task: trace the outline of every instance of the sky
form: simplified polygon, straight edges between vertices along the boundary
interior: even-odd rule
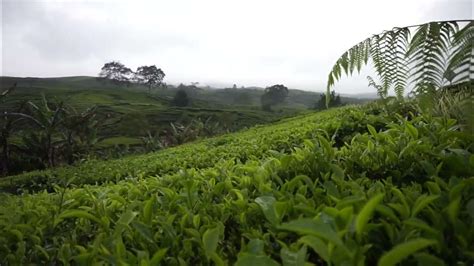
[[[328,73],[337,59],[344,51],[373,34],[399,26],[406,26],[437,20],[472,19],[474,10],[471,0],[297,0],[280,1],[276,0],[170,0],[166,1],[124,0],[50,0],[2,0],[1,11],[1,76],[42,77],[77,76],[96,76],[105,62],[117,60],[134,70],[141,65],[156,65],[166,73],[165,82],[172,84],[198,82],[203,86],[270,86],[274,84],[283,84],[290,88],[318,91],[325,91]],[[338,93],[355,93],[374,92],[367,85],[366,75],[373,74],[369,67],[358,76],[344,78],[334,87]]]

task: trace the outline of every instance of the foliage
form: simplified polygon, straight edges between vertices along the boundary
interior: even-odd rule
[[[270,111],[272,105],[275,105],[283,102],[288,95],[288,88],[283,85],[279,84],[268,87],[266,88],[265,89],[264,93],[261,97],[261,102],[263,110]]]
[[[273,125],[184,145],[149,155],[113,161],[91,163],[82,167],[51,171],[46,174],[57,178],[46,179],[45,187],[50,190],[20,195],[1,194],[0,219],[0,259],[1,264],[62,264],[223,265],[303,265],[307,263],[339,265],[388,265],[398,262],[405,264],[454,265],[468,264],[474,260],[474,211],[474,160],[472,141],[468,132],[461,131],[455,120],[394,109],[395,115],[374,104],[363,108],[344,107],[292,119]],[[99,180],[117,181],[98,185]],[[33,173],[22,178],[33,180]]]
[[[159,136],[159,134],[152,135],[150,132],[147,132],[147,136],[141,138],[142,141],[144,145],[143,145],[146,152],[154,152],[159,150],[163,148],[163,145],[161,140]]]
[[[121,85],[122,84],[129,84],[133,71],[129,68],[127,67],[123,64],[117,61],[113,61],[111,62],[105,63],[100,72],[99,75],[100,78],[112,81],[115,84]]]
[[[26,170],[33,165],[43,168],[57,166],[59,161],[71,164],[75,161],[86,155],[98,141],[97,135],[97,131],[100,125],[96,117],[96,107],[89,108],[81,112],[62,101],[54,101],[48,100],[43,94],[41,102],[37,103],[30,101],[19,104],[14,111],[4,111],[0,122],[1,128],[2,166],[2,171],[4,175],[19,170]],[[12,162],[12,158],[21,157],[16,164],[23,164],[23,166],[9,167]],[[22,141],[16,144],[11,143],[12,136]]]
[[[181,89],[177,91],[173,99],[173,105],[180,107],[184,107],[189,105],[190,101],[188,97],[188,95],[185,90]]]
[[[330,89],[341,77],[344,72],[347,76],[356,70],[359,72],[364,65],[372,61],[381,83],[377,88],[379,95],[386,97],[389,89],[393,87],[397,96],[401,99],[409,81],[414,84],[415,92],[422,93],[446,86],[447,81],[453,84],[469,80],[472,72],[472,45],[474,34],[474,23],[470,21],[448,21],[432,22],[415,26],[396,28],[372,36],[357,44],[345,52],[336,62],[328,76],[327,91],[328,96]],[[466,24],[460,31],[458,23]],[[371,84],[375,84],[373,80],[369,80]]]
[[[330,97],[329,101],[329,105],[327,107],[334,107],[341,106],[342,104],[341,100],[340,95],[336,95],[335,91],[333,90],[329,96]],[[326,94],[321,94],[320,98],[316,104],[315,105],[315,109],[320,110],[326,108],[326,96],[327,98]]]
[[[152,66],[144,66],[138,67],[135,73],[134,74],[134,81],[138,83],[138,84],[142,84],[146,85],[149,89],[149,90],[162,84],[162,82],[165,76],[165,74],[161,69],[156,67],[155,65],[150,65]]]

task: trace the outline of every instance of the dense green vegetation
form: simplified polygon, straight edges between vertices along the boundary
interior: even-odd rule
[[[170,123],[169,141],[180,146],[162,150],[160,139],[150,133],[142,139],[147,150],[156,152],[107,161],[90,159],[75,166],[65,166],[2,178],[0,186],[0,264],[131,265],[365,265],[471,265],[474,261],[474,104],[471,76],[473,26],[472,21],[460,30],[455,20],[419,25],[411,39],[410,27],[398,28],[373,36],[351,48],[338,60],[330,73],[326,97],[319,97],[318,108],[343,99],[328,91],[341,76],[343,70],[347,75],[373,60],[380,83],[369,77],[370,86],[375,86],[382,100],[362,106],[346,106],[284,119],[269,125],[260,125],[212,138],[216,123],[198,119],[188,125]],[[181,91],[186,97],[186,106],[202,111],[216,94],[209,90],[201,90],[194,85],[164,88],[161,93]],[[266,110],[292,94],[283,85],[277,85],[260,92],[259,99]],[[152,94],[150,89],[146,100],[161,101],[161,108],[168,106],[172,97]],[[413,97],[402,98],[409,77],[414,83]],[[134,139],[125,134],[113,137],[132,144]],[[393,87],[398,97],[388,97],[388,90]],[[250,94],[244,94],[243,99],[250,100]],[[200,132],[209,138],[198,138]]]
[[[194,85],[166,86],[160,83],[163,76],[157,67],[143,67],[137,69],[136,83],[123,83],[112,79],[115,74],[106,75],[112,80],[81,77],[43,79],[2,77],[1,90],[10,92],[1,98],[0,112],[10,114],[2,116],[0,120],[1,138],[1,157],[0,172],[5,175],[75,163],[96,158],[118,158],[125,155],[145,153],[206,137],[232,132],[258,124],[263,124],[279,120],[297,113],[303,113],[309,106],[293,105],[299,100],[298,96],[285,97],[281,99],[274,111],[268,112],[253,103],[265,95],[263,90],[252,93],[245,90],[221,93],[217,90],[201,89]],[[126,67],[113,63],[112,69],[121,69]],[[152,77],[155,71],[160,78]],[[227,102],[237,100],[234,104]]]
[[[13,177],[7,182],[13,187],[31,186],[23,181],[47,175],[42,186],[50,191],[40,191],[32,185],[33,194],[13,195],[3,194],[0,210],[0,255],[2,263],[13,264],[43,263],[85,264],[98,263],[155,265],[160,263],[173,265],[202,264],[274,265],[280,263],[287,265],[303,265],[305,261],[313,263],[394,265],[397,261],[435,265],[465,263],[474,260],[473,248],[474,164],[472,134],[463,130],[455,120],[422,113],[415,103],[387,103],[386,108],[374,105],[363,107],[346,107],[286,120],[274,125],[258,127],[239,133],[209,139],[146,155],[108,162],[91,162],[76,168],[67,168]],[[86,185],[97,182],[102,185]]]

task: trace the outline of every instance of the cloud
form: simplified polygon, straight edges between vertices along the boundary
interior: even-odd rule
[[[395,26],[410,25],[434,20],[472,18],[472,3],[462,0],[416,0],[386,1],[372,0],[350,1],[298,1],[258,0],[224,1],[220,0],[130,1],[95,0],[41,1],[4,0],[2,8],[2,75],[33,76],[96,75],[102,65],[109,60],[119,60],[131,68],[146,64],[155,64],[165,70],[167,82],[175,83],[197,81],[203,84],[228,84],[268,86],[278,82],[299,89],[324,90],[327,75],[332,65],[342,52],[370,35]],[[373,91],[366,86],[365,74],[370,73],[370,68],[357,77],[345,79],[335,87],[340,92]]]

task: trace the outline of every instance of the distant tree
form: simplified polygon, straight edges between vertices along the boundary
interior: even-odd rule
[[[137,83],[145,85],[148,87],[149,91],[153,88],[161,85],[163,80],[165,76],[165,74],[161,69],[156,67],[155,65],[150,65],[152,66],[139,66],[134,74],[134,79]]]
[[[126,67],[121,63],[117,61],[113,61],[108,63],[107,63],[101,68],[101,72],[99,73],[99,77],[106,80],[109,80],[116,84],[129,84],[130,82],[130,78],[133,73],[131,69]]]
[[[262,107],[265,110],[270,111],[272,105],[275,105],[283,102],[288,95],[288,88],[283,85],[279,84],[278,85],[274,85],[265,89],[264,93],[261,97],[261,101]]]
[[[185,90],[183,89],[179,89],[176,94],[173,100],[173,105],[177,106],[182,107],[188,106],[189,102],[189,99]]]
[[[330,96],[329,103],[328,107],[334,107],[341,106],[342,104],[341,99],[339,94],[337,95],[336,95],[334,90],[329,94]],[[326,108],[326,94],[321,94],[319,101],[316,104],[315,109],[321,110]]]
[[[237,89],[237,85],[235,84],[233,84],[233,89]]]

